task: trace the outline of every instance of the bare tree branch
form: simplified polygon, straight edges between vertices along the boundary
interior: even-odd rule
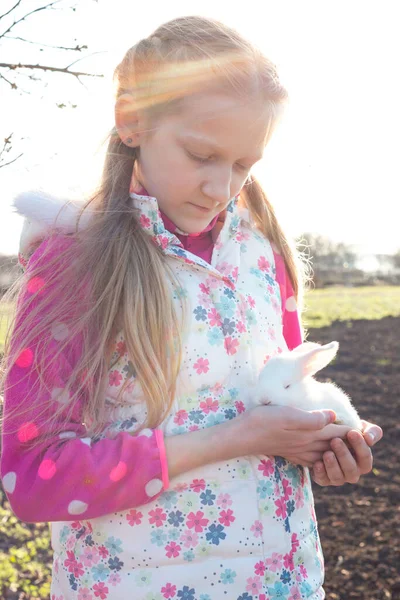
[[[13,133],[11,133],[8,137],[4,138],[4,144],[2,149],[0,152],[0,159],[5,150],[8,145],[11,145],[11,140]]]
[[[40,77],[33,74],[29,74],[29,72],[19,72],[18,74],[18,78],[24,77],[32,81],[41,81]],[[20,90],[20,86],[18,86],[19,88]]]
[[[30,95],[31,92],[28,91],[23,88],[22,88],[20,84],[18,85],[14,82],[9,81],[5,76],[0,73],[0,78],[4,80],[10,85],[12,89],[16,90],[17,89],[22,93]],[[38,81],[39,79],[40,78],[36,78],[32,75],[30,76],[24,73],[19,73],[18,76],[20,77],[24,76],[31,80]]]
[[[23,36],[14,35],[14,28],[23,21],[27,21],[31,16],[42,11],[49,10],[53,13],[62,8],[64,0],[42,0],[38,2],[39,6],[23,14],[29,7],[29,3],[22,9],[23,0],[14,0],[13,6],[6,12],[0,15],[0,19],[12,15],[5,26],[5,30],[0,35],[0,42],[4,40],[14,40],[39,46],[42,52],[47,48],[70,52],[81,53],[89,47],[85,44],[79,44],[76,39],[70,40],[77,44],[73,47],[67,47],[47,44],[24,38]],[[4,82],[9,85],[12,90],[18,90],[24,93],[30,94],[20,86],[20,81],[23,77],[33,80],[43,79],[39,72],[51,72],[71,75],[77,79],[80,84],[86,87],[80,77],[103,77],[105,75],[76,70],[75,64],[88,56],[82,56],[64,67],[51,66],[47,64],[34,64],[23,62],[0,63],[0,83]],[[23,153],[11,159],[12,141],[12,133],[4,141],[3,149],[0,145],[0,168],[10,165],[19,159]],[[70,4],[69,8],[75,12],[79,3]],[[66,103],[58,103],[59,108],[63,107]],[[14,76],[18,84],[13,81]],[[47,85],[44,79],[43,84]],[[14,71],[13,75],[9,71]],[[2,73],[7,72],[7,76]],[[48,61],[43,59],[45,63]]]
[[[45,71],[57,72],[69,74],[74,76],[79,79],[80,76],[97,77],[104,77],[104,75],[84,72],[74,71],[70,71],[69,66],[62,68],[43,65],[35,64],[37,65],[29,64],[24,64],[18,63],[14,64],[10,63],[0,63],[0,68],[7,68],[11,70],[22,69],[37,69]]]
[[[5,138],[4,137],[4,142],[3,147],[0,152],[0,168],[11,164],[16,161],[16,160],[22,156],[22,153],[18,156],[12,160],[2,164],[1,161],[3,160],[2,157],[5,152],[9,152],[11,148],[11,140],[13,133],[12,133]]]
[[[32,81],[41,81],[40,77],[37,77],[33,74],[29,74],[29,71],[25,72],[19,72],[18,75],[18,85],[14,84],[19,91],[19,92],[27,95],[31,95],[32,92],[27,90],[21,86],[20,80],[24,77],[25,78]]]
[[[17,89],[17,85],[13,82],[10,81],[0,73],[0,78],[6,81],[11,87],[11,89]],[[1,153],[0,155],[1,157]]]
[[[11,164],[21,157],[23,154],[22,152],[21,154],[12,160],[6,163],[1,164],[0,162],[0,168],[7,166]]]
[[[7,12],[1,15],[0,16],[0,20],[4,17],[11,13],[12,11],[18,7],[18,6],[22,1],[23,0],[18,0],[18,2]]]
[[[24,38],[20,37],[8,36],[6,35],[2,37],[4,37],[8,39],[18,40],[23,42],[37,45],[48,48],[59,49],[69,51],[77,51],[81,52],[83,50],[88,49],[88,45],[78,45],[78,44],[74,47],[67,47],[57,46],[45,44],[39,42],[28,40]]]
[[[31,15],[40,11],[45,10],[62,1],[60,0],[54,0],[54,1],[44,6],[38,8],[26,14],[22,17],[16,21],[5,31],[1,34],[0,35],[0,39],[3,37],[13,29],[16,25],[24,20]],[[18,6],[18,4],[14,7]]]
[[[69,68],[77,63],[82,60],[86,60],[88,57],[93,56],[96,54],[103,53],[105,52],[103,51],[98,51],[89,54],[83,57],[81,57],[69,64],[66,68],[69,69]]]

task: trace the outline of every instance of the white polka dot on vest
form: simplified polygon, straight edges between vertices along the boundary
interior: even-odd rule
[[[153,479],[147,483],[145,487],[145,491],[148,497],[152,497],[154,496],[162,490],[163,484],[161,480],[159,479]]]
[[[81,438],[81,442],[85,444],[90,447],[91,445],[91,438]]]
[[[292,297],[287,298],[285,305],[286,310],[290,312],[293,312],[297,310],[297,304],[295,299],[294,296],[290,296]]]
[[[51,393],[51,395],[52,399],[60,403],[61,404],[65,404],[69,402],[70,398],[69,392],[68,391],[63,389],[64,388],[54,388]]]
[[[51,332],[54,339],[58,341],[62,341],[66,339],[68,335],[69,331],[67,326],[63,323],[57,322],[59,323],[54,323],[51,328]]]
[[[152,430],[147,428],[139,432],[138,436],[142,436],[151,437],[153,434]]]
[[[4,490],[8,493],[13,493],[15,488],[17,476],[15,472],[9,472],[2,478],[2,482]]]
[[[84,513],[87,509],[88,508],[88,504],[82,501],[78,500],[74,500],[69,503],[68,508],[68,513],[72,515],[76,515]]]
[[[74,432],[72,431],[67,431],[59,434],[59,438],[61,439],[68,438],[74,438],[78,435]]]

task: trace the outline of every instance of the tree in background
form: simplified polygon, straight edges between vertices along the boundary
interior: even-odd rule
[[[312,233],[305,233],[299,237],[299,245],[305,249],[314,266],[323,269],[332,269],[355,268],[357,253],[353,250],[352,246],[341,242],[337,243],[324,236]]]
[[[393,267],[400,270],[400,249],[390,258],[392,259]]]
[[[360,274],[356,267],[357,255],[352,246],[341,242],[335,242],[324,236],[309,232],[301,235],[298,239],[297,245],[301,251],[305,253],[311,263],[313,271],[313,281],[316,286],[322,285],[327,282],[337,282],[346,280],[349,274]]]
[[[1,1],[0,27],[0,51],[2,59],[9,62],[0,62],[0,94],[2,87],[9,87],[14,93],[31,94],[31,82],[47,85],[43,80],[44,73],[53,74],[57,73],[74,78],[83,85],[82,78],[91,77],[102,77],[102,74],[88,72],[75,66],[81,61],[89,57],[87,44],[79,44],[71,32],[67,31],[66,40],[66,45],[53,45],[45,43],[45,40],[30,39],[35,37],[35,24],[40,16],[53,11],[55,18],[59,17],[67,11],[77,12],[79,6],[98,0],[90,0],[75,2],[68,0],[54,0],[50,2],[44,2],[28,0],[13,0],[9,2]],[[13,147],[12,132],[7,131],[3,137],[3,141],[0,145],[0,168],[15,162],[23,154],[15,155]],[[67,106],[65,99],[56,104],[62,109]],[[32,56],[40,53],[40,59],[32,61]],[[21,34],[21,29],[28,30],[29,36],[25,37],[26,33]],[[57,27],[57,32],[63,31],[61,27]],[[76,106],[71,104],[72,109]]]

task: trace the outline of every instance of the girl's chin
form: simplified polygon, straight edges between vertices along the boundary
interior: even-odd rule
[[[198,234],[204,231],[204,229],[208,226],[212,219],[212,217],[205,217],[196,219],[194,223],[192,218],[189,223],[189,220],[185,220],[184,222],[175,222],[178,229],[187,234]]]

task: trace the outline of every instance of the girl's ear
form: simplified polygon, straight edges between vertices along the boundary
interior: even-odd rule
[[[139,137],[139,117],[134,105],[134,101],[132,95],[128,93],[125,93],[118,97],[115,106],[115,127],[120,138],[123,143],[130,147],[138,147],[140,142]]]
[[[331,362],[338,350],[339,346],[338,342],[334,341],[331,343],[321,346],[311,348],[303,352],[299,352],[295,359],[296,370],[296,374],[299,379],[312,375],[316,373]],[[310,344],[310,346],[314,346],[314,344]]]

